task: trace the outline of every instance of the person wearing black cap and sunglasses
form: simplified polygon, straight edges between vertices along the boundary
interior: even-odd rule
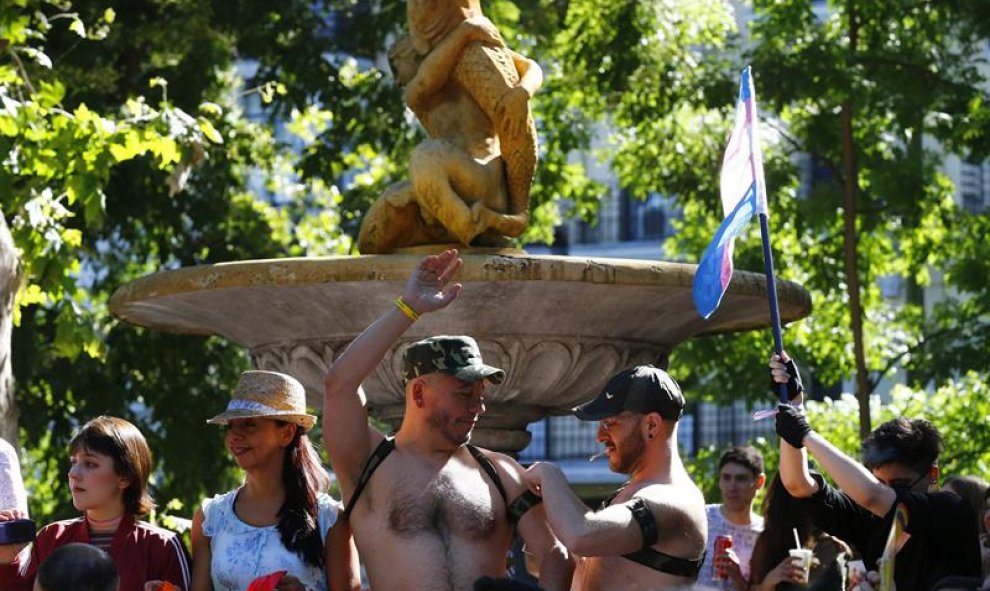
[[[551,533],[538,497],[529,492],[522,480],[522,467],[509,456],[470,446],[472,431],[485,410],[486,381],[498,385],[505,377],[504,370],[485,364],[475,339],[465,336],[437,336],[411,343],[403,352],[402,374],[405,385],[405,414],[396,436],[388,438],[369,424],[360,384],[374,371],[397,340],[421,315],[443,309],[458,297],[461,285],[450,281],[463,263],[455,249],[424,258],[409,279],[402,295],[389,310],[363,332],[334,363],[325,378],[324,439],[346,503],[343,518],[349,520],[373,590],[386,591],[415,588],[469,589],[482,575],[497,578],[506,576],[506,555],[515,529],[526,543],[527,551],[541,559],[540,586],[549,591],[568,589],[572,568],[564,548]]]
[[[579,419],[599,422],[597,440],[605,445],[610,469],[630,476],[629,482],[611,496],[598,511],[592,511],[573,493],[560,469],[552,464],[541,462],[530,467],[525,474],[527,484],[543,497],[549,521],[554,532],[571,552],[579,557],[575,579],[580,590],[620,590],[655,589],[681,586],[696,579],[706,546],[707,524],[704,497],[684,468],[677,448],[677,428],[685,403],[679,386],[664,370],[646,365],[628,369],[613,377],[595,399],[574,409]]]

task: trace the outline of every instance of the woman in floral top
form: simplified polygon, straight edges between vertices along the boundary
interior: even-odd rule
[[[306,413],[304,387],[292,377],[275,372],[249,371],[242,375],[226,411],[207,422],[227,426],[225,443],[240,468],[245,471],[244,485],[234,490],[206,500],[194,519],[192,534],[194,562],[192,591],[244,591],[256,578],[284,571],[277,588],[281,591],[353,591],[360,588],[356,550],[347,523],[338,519],[342,506],[325,492],[329,484],[329,477],[306,433],[315,423],[316,417]]]

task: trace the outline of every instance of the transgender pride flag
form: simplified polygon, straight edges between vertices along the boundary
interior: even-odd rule
[[[720,178],[720,189],[725,217],[699,263],[693,282],[693,300],[700,315],[707,320],[718,307],[730,281],[733,269],[732,259],[734,240],[754,215],[767,213],[766,193],[759,139],[755,97],[750,70],[748,65],[742,72],[735,122],[723,160]]]

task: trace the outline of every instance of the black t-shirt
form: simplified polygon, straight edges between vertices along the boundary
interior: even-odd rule
[[[908,518],[905,530],[911,536],[896,555],[894,578],[897,589],[907,591],[923,591],[931,589],[938,581],[947,576],[981,576],[981,564],[976,517],[968,503],[952,492],[914,493],[904,489],[894,489],[897,493],[897,500],[885,516],[881,518],[857,504],[847,494],[826,484],[820,475],[814,474],[820,490],[804,502],[816,526],[857,548],[868,570],[877,570],[877,560],[882,556],[898,503],[905,503]]]

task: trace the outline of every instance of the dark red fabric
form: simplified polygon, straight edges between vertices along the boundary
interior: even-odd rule
[[[120,576],[120,591],[143,591],[144,583],[151,580],[170,581],[182,591],[190,591],[189,563],[185,547],[176,533],[141,522],[136,522],[132,516],[126,515],[121,523],[113,539],[109,553],[117,568]],[[39,532],[26,563],[15,562],[8,565],[0,565],[0,588],[4,591],[32,591],[37,570],[41,563],[59,546],[74,542],[89,543],[90,539],[87,523],[84,517],[50,524]]]

